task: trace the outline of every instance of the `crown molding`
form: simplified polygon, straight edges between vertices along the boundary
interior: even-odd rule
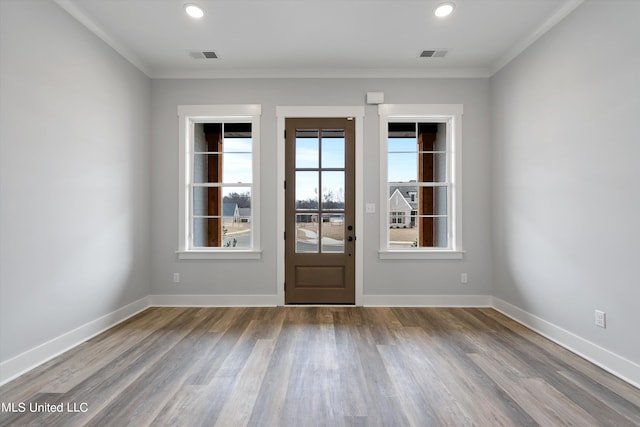
[[[502,56],[490,66],[489,71],[490,76],[495,74],[517,57],[540,38],[554,27],[583,3],[585,0],[568,0],[557,9],[554,13],[531,33],[513,46]]]
[[[433,68],[427,69],[407,68],[389,69],[385,68],[367,69],[363,68],[341,69],[286,69],[201,69],[197,70],[189,69],[157,70],[150,75],[155,79],[199,79],[264,78],[486,78],[490,77],[490,70],[486,68]]]
[[[54,2],[109,46],[147,76],[151,78],[151,68],[147,63],[125,46],[125,44],[119,41],[110,35],[105,31],[95,21],[88,17],[86,13],[72,0],[54,0]]]

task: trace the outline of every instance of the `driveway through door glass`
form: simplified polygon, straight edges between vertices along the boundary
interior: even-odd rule
[[[355,193],[354,173],[355,143],[354,120],[345,118],[301,119],[286,119],[286,126],[285,243],[285,303],[314,304],[355,304],[355,211],[354,207]]]

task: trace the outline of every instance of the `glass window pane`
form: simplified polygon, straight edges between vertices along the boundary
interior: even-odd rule
[[[446,123],[437,123],[437,134],[433,149],[436,151],[446,151],[446,144],[447,140],[446,133]]]
[[[220,181],[218,162],[221,157],[219,154],[194,154],[193,177],[195,183],[215,183]]]
[[[194,211],[193,228],[193,247],[214,247],[211,243],[218,241],[218,235],[222,240],[215,247],[246,248],[251,246],[252,219],[251,212],[251,187],[193,187],[193,207]]]
[[[417,226],[416,216],[418,213],[418,186],[394,186],[390,185],[389,190],[390,197],[388,202],[389,214],[390,241],[395,241],[389,247],[402,248],[410,247],[417,237],[417,231],[409,231]]]
[[[222,151],[222,131],[223,123],[199,123],[194,125],[194,152],[205,152],[216,153]]]
[[[423,234],[425,240],[432,239],[432,244],[428,244],[423,247],[443,248],[448,247],[448,217],[440,217],[418,216],[418,226],[419,232]]]
[[[296,153],[295,164],[295,168],[319,168],[319,140],[318,136],[319,132],[318,130],[296,130],[296,145],[295,149]]]
[[[296,214],[296,253],[318,253],[318,214],[304,213],[300,214]]]
[[[345,173],[341,171],[322,171],[322,210],[344,210],[344,193]]]
[[[388,182],[405,182],[416,181],[418,177],[418,162],[417,153],[389,153],[388,158]]]
[[[344,168],[345,162],[345,145],[344,130],[333,130],[329,131],[323,130],[322,147],[322,168]]]
[[[201,123],[194,123],[194,152],[206,152],[208,146],[205,135],[204,130],[204,125]]]
[[[318,209],[318,203],[319,173],[315,171],[296,171],[296,178],[295,189],[296,197],[296,209]]]
[[[344,214],[322,214],[321,236],[322,252],[344,253],[344,242],[345,238],[344,234],[345,232],[344,221],[345,217]]]
[[[447,215],[447,187],[421,187],[419,192],[418,203],[422,210],[421,215]]]
[[[227,183],[252,183],[252,153],[225,153],[223,156],[223,178],[222,182]]]
[[[222,234],[222,247],[235,248],[247,248],[251,246],[252,217],[251,204],[251,187],[222,187]]]
[[[223,124],[224,132],[224,139],[230,139],[251,138],[252,134],[252,123],[242,123],[228,122]]]
[[[416,138],[388,138],[388,153],[397,152],[417,152],[418,147]]]
[[[251,214],[251,187],[221,187],[222,193],[223,209],[222,216],[232,218],[237,222],[250,222]]]
[[[222,247],[233,248],[247,248],[251,247],[251,235],[252,225],[250,221],[250,216],[241,217],[225,216],[222,220]]]
[[[193,187],[193,193],[192,195],[193,199],[192,203],[194,216],[221,216],[220,208],[221,204],[221,193],[222,191],[220,187]]]
[[[417,136],[417,126],[415,122],[403,123],[394,122],[390,122],[388,125],[388,138],[414,138],[414,141]]]
[[[448,187],[436,187],[434,191],[434,215],[448,215]]]
[[[448,217],[440,217],[438,218],[434,218],[434,243],[433,247],[448,247],[448,238],[447,240],[448,232]]]
[[[223,153],[252,153],[252,138],[231,138],[225,137],[223,144]]]
[[[412,224],[410,212],[395,212],[391,211],[389,217],[389,247],[393,249],[406,249],[418,246],[418,228],[413,225]]]
[[[420,182],[446,182],[447,178],[446,173],[446,153],[423,153],[419,153],[422,160],[422,177],[420,177]]]
[[[210,218],[193,218],[193,247],[213,247],[209,245],[209,232],[210,228],[215,233],[216,228],[220,226],[221,222],[219,218],[212,219]]]

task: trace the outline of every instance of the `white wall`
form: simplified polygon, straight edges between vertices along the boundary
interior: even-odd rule
[[[492,78],[494,201],[493,207],[495,296],[511,304],[636,364],[636,382],[640,382],[640,342],[638,331],[640,324],[640,283],[636,269],[640,254],[640,188],[640,52],[639,1],[587,1],[522,55]],[[607,312],[607,329],[594,327],[594,309]]]
[[[4,361],[118,309],[149,294],[149,178],[150,80],[55,4],[47,1],[1,0],[0,9],[0,361]]]
[[[464,247],[467,251],[464,260],[430,261],[398,261],[378,259],[379,239],[378,213],[365,215],[364,235],[357,238],[364,241],[364,295],[489,295],[491,291],[489,149],[489,79],[221,79],[217,80],[154,80],[152,84],[152,272],[152,294],[219,295],[276,295],[277,236],[275,225],[277,221],[276,191],[282,187],[276,181],[276,106],[294,106],[298,105],[327,106],[364,105],[366,91],[383,91],[387,103],[464,103],[463,130],[463,219]],[[261,137],[261,167],[262,259],[254,261],[178,261],[175,254],[178,240],[178,131],[177,106],[183,104],[244,104],[262,104]],[[364,124],[364,201],[379,204],[379,131],[377,106],[366,106]],[[469,273],[469,285],[460,285],[460,272]],[[181,272],[181,282],[178,286],[172,283],[172,272]]]

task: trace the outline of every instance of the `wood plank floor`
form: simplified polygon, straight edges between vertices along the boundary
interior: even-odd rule
[[[640,426],[640,391],[491,309],[449,308],[278,307],[274,308],[151,308],[0,388],[0,426],[284,426],[599,426]]]

